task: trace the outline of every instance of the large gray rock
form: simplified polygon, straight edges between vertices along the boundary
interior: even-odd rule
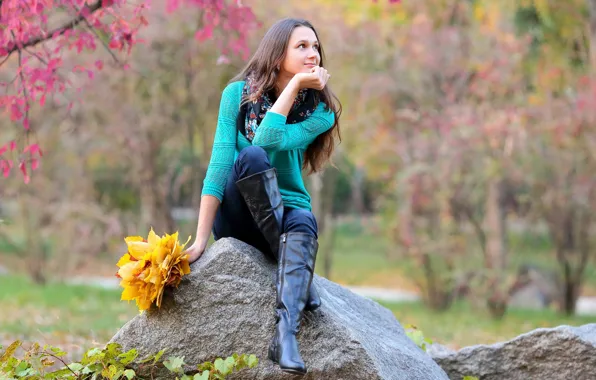
[[[269,261],[257,250],[235,239],[221,239],[205,252],[203,256],[191,266],[192,273],[184,277],[178,289],[165,293],[161,310],[151,310],[132,319],[111,339],[127,349],[138,348],[141,357],[167,347],[167,355],[185,356],[185,363],[195,364],[236,353],[256,354],[260,364],[251,370],[246,369],[229,378],[236,379],[284,379],[293,377],[284,373],[267,358],[267,350],[273,334],[275,321],[274,305],[276,297],[274,283],[275,264]],[[306,313],[298,338],[303,358],[308,368],[306,379],[401,379],[447,379],[446,375],[432,359],[409,339],[391,311],[338,285],[316,275],[314,281],[322,299],[323,306],[314,313]]]
[[[446,371],[450,378],[460,380],[466,375],[475,376],[482,380],[531,380],[535,379],[562,380],[575,379],[573,380],[596,379],[596,324],[588,324],[580,327],[560,326],[556,328],[541,328],[519,336],[510,341],[491,345],[481,345],[466,347],[456,352],[448,350],[440,346],[432,346],[429,351],[434,360]]]

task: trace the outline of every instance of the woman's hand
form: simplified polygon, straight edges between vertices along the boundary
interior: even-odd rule
[[[195,261],[204,253],[206,246],[196,241],[184,252],[189,255],[188,259],[190,264],[191,263]]]
[[[293,80],[297,80],[298,89],[310,88],[322,91],[330,77],[330,75],[326,69],[322,67],[317,66],[312,68],[310,73],[299,73],[294,75]]]

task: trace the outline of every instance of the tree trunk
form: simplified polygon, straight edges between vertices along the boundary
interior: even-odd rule
[[[323,214],[323,201],[322,196],[323,182],[323,178],[324,172],[317,172],[319,173],[314,173],[309,177],[310,181],[310,187],[309,192],[311,196],[311,201],[312,211],[319,225],[319,234],[322,234],[324,231],[324,221],[322,220]]]
[[[24,189],[19,197],[19,201],[23,223],[25,239],[25,258],[29,264],[28,269],[30,277],[36,284],[45,284],[47,280],[46,273],[48,255],[44,248],[41,240],[40,227],[38,222],[39,217],[35,212],[43,212],[39,210],[31,210],[35,203],[32,198],[28,196],[28,191]]]
[[[161,235],[167,233],[172,234],[175,230],[175,224],[166,201],[165,195],[161,189],[158,182],[159,177],[157,167],[157,159],[159,152],[159,143],[150,131],[144,130],[145,140],[141,146],[140,151],[136,159],[138,166],[137,172],[139,176],[140,186],[141,214],[141,224],[143,228],[149,230],[151,227],[157,234]]]
[[[501,181],[497,178],[489,179],[485,211],[486,251],[486,268],[493,270],[500,274],[504,273],[507,264],[506,259],[507,246],[506,248],[506,214],[502,200]]]
[[[577,300],[579,294],[578,289],[580,285],[577,281],[573,278],[571,265],[567,260],[563,264],[564,282],[563,297],[563,301],[561,307],[562,311],[568,315],[572,315],[575,313],[575,309]]]
[[[325,222],[326,228],[324,236],[325,245],[324,245],[322,253],[323,263],[323,276],[331,281],[331,277],[333,266],[333,251],[335,246],[336,236],[335,219],[329,214],[327,213]]]
[[[563,286],[562,299],[559,305],[559,310],[569,315],[574,315],[577,301],[579,297],[586,265],[588,261],[590,249],[589,240],[589,229],[591,225],[591,210],[569,210],[563,213],[555,209],[551,213],[551,222],[549,226],[557,248],[557,259],[561,268],[563,279]]]
[[[362,168],[356,167],[350,183],[351,187],[352,211],[357,214],[360,215],[364,214],[365,210],[364,201],[364,193],[363,189],[364,181],[364,172]]]
[[[507,298],[503,283],[506,266],[506,254],[507,250],[506,243],[506,214],[502,194],[502,182],[500,178],[490,178],[488,182],[485,210],[485,226],[486,236],[485,265],[488,272],[488,279],[487,286],[489,293],[487,301],[487,305],[491,314],[495,318],[502,318],[506,310]]]
[[[323,185],[321,193],[321,220],[319,220],[319,230],[323,235],[325,243],[321,252],[323,257],[324,267],[324,276],[329,279],[332,273],[333,257],[333,250],[335,243],[335,239],[336,235],[335,231],[334,214],[333,210],[334,196],[337,183],[337,170],[331,169],[327,169],[322,173],[323,179]]]

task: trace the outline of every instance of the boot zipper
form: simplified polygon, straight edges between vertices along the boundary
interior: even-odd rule
[[[285,243],[286,241],[287,236],[284,232],[284,234],[282,234],[282,242]]]

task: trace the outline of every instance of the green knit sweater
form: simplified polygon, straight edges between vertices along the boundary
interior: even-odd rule
[[[239,111],[244,80],[228,84],[222,94],[217,125],[211,158],[203,185],[202,195],[212,195],[222,201],[227,180],[240,151],[244,148],[253,145],[262,147],[268,154],[270,162],[277,170],[278,182],[284,206],[294,208],[311,210],[311,198],[304,185],[301,173],[303,162],[303,155],[307,147],[319,135],[332,128],[335,118],[334,112],[324,110],[325,104],[321,102],[311,116],[302,122],[291,124],[286,124],[286,116],[273,112],[267,112],[257,129],[251,144],[237,129],[236,121]]]

